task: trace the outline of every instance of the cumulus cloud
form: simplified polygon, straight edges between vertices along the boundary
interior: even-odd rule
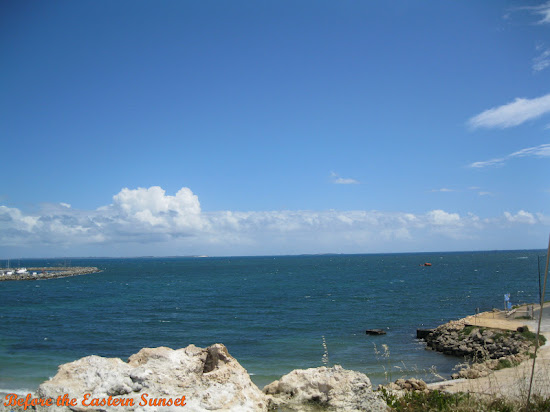
[[[427,216],[430,222],[436,226],[451,225],[453,226],[461,224],[461,219],[458,213],[448,213],[442,210],[434,210],[429,212],[428,212]]]
[[[471,118],[467,123],[473,128],[506,128],[520,125],[525,122],[539,117],[550,112],[550,93],[543,96],[532,99],[516,98],[513,102],[500,106],[489,109]]]
[[[511,223],[518,223],[529,224],[531,225],[537,223],[537,220],[533,214],[525,211],[524,210],[520,210],[514,215],[513,215],[509,212],[504,212],[504,215],[507,221]]]
[[[469,167],[476,168],[481,168],[493,166],[502,166],[506,162],[511,159],[515,158],[528,157],[550,157],[550,144],[544,144],[535,147],[531,147],[523,149],[500,158],[496,158],[484,161],[475,162],[469,165]]]
[[[446,242],[483,237],[486,230],[513,225],[515,227],[550,224],[550,219],[544,215],[521,210],[514,214],[510,212],[493,219],[481,219],[473,214],[463,214],[437,209],[421,213],[370,211],[365,210],[345,211],[332,210],[324,211],[299,210],[295,211],[227,211],[203,212],[198,199],[189,188],[183,188],[174,195],[169,195],[160,187],[133,189],[124,188],[113,197],[113,203],[94,210],[80,210],[60,205],[43,205],[39,212],[28,214],[16,208],[0,206],[0,246],[40,248],[47,246],[54,248],[65,247],[66,251],[80,244],[82,250],[130,250],[122,253],[135,255],[135,250],[149,250],[155,247],[163,254],[191,254],[193,250],[200,254],[225,253],[238,254],[277,253],[306,253],[323,251],[364,252],[375,250],[393,251],[397,244],[408,250],[418,250],[432,242],[436,249]]]
[[[151,226],[158,226],[168,228],[174,227],[180,229],[201,229],[204,223],[201,218],[201,210],[198,198],[190,189],[185,187],[179,190],[175,196],[167,196],[162,188],[157,186],[147,188],[140,188],[131,190],[127,188],[122,189],[118,194],[113,197],[114,203],[114,207],[119,213],[119,218]]]
[[[331,172],[331,179],[332,183],[337,184],[359,184],[360,182],[354,179],[350,178],[345,178],[341,177],[337,174],[333,172]]]

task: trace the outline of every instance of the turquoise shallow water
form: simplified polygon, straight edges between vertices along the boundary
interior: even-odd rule
[[[55,374],[59,365],[91,354],[126,359],[141,348],[163,346],[178,348],[193,344],[204,347],[217,342],[224,343],[230,352],[249,372],[256,383],[261,387],[293,369],[322,366],[323,341],[325,337],[330,363],[367,373],[374,384],[405,376],[419,376],[429,380],[437,380],[428,370],[434,366],[439,374],[448,377],[459,359],[424,350],[424,344],[415,339],[417,327],[430,327],[493,307],[503,307],[503,293],[511,293],[513,303],[538,301],[537,255],[543,256],[545,251],[497,252],[353,255],[195,258],[72,259],[71,266],[99,266],[104,271],[98,274],[40,281],[0,282],[0,390],[33,390],[42,382]],[[21,261],[25,266],[56,265],[63,262],[52,259]],[[366,328],[385,328],[385,336],[365,336]],[[380,351],[383,344],[389,347],[389,358],[375,354],[375,346]],[[432,267],[419,266],[431,261]]]

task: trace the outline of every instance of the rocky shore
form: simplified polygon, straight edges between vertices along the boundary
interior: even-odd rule
[[[428,348],[446,354],[464,358],[467,362],[461,370],[452,375],[453,379],[463,378],[472,379],[487,376],[491,371],[515,366],[532,357],[535,347],[535,334],[529,331],[528,326],[521,326],[514,330],[497,329],[468,324],[467,318],[456,321],[451,321],[438,327],[424,337]],[[541,345],[545,343],[545,338],[541,337]]]
[[[27,273],[17,274],[12,274],[10,275],[4,274],[0,276],[0,281],[36,280],[60,278],[74,276],[97,273],[102,271],[96,267],[33,267],[31,268],[27,268]]]
[[[324,367],[293,371],[260,390],[251,380],[247,372],[228,352],[223,344],[215,344],[206,348],[199,348],[193,345],[176,350],[165,347],[143,349],[133,355],[125,362],[120,359],[89,356],[60,366],[58,372],[54,377],[40,385],[36,394],[2,399],[0,410],[24,410],[24,401],[29,405],[26,410],[55,412],[148,411],[223,411],[246,412],[275,410],[280,411],[367,411],[380,412],[388,409],[378,393],[374,392],[369,378],[364,374],[335,366],[330,368]]]

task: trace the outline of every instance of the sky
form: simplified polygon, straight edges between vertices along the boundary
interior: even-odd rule
[[[0,2],[0,146],[2,166],[0,185],[0,258],[95,256],[252,255],[450,251],[547,248],[550,225],[550,2],[546,1],[313,1],[215,1],[69,0],[46,1],[8,0]]]

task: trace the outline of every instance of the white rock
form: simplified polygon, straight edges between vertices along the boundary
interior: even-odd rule
[[[377,393],[373,392],[371,382],[366,375],[358,372],[344,369],[340,366],[335,366],[331,368],[323,367],[301,370],[294,370],[280,379],[266,386],[263,390],[270,398],[271,404],[275,407],[285,406],[287,408],[299,411],[315,410],[316,406],[323,406],[330,410],[343,411],[387,411],[387,406]]]
[[[108,359],[96,356],[91,356],[60,366],[58,374],[38,388],[38,396],[57,399],[58,396],[65,394],[77,399],[77,406],[69,408],[56,406],[45,408],[48,412],[67,411],[167,411],[225,411],[230,412],[263,411],[267,409],[267,398],[252,382],[247,372],[227,351],[224,345],[216,344],[204,349],[192,345],[176,351],[165,347],[143,349],[130,357],[128,364],[117,358]],[[110,395],[114,399],[133,400],[133,406],[89,406],[91,398],[108,399]],[[185,395],[186,406],[163,406],[144,404],[154,399],[165,398],[174,401]],[[82,402],[86,394],[90,394],[86,406]]]

